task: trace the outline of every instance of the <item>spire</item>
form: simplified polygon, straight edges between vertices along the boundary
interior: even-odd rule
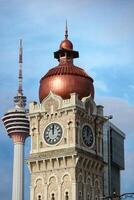
[[[22,70],[23,56],[23,50],[22,43],[22,39],[20,39],[19,54],[19,68],[18,83],[18,87],[17,96],[14,97],[14,101],[16,106],[21,107],[25,107],[26,103],[26,97],[24,96],[23,95],[22,82],[23,78],[22,74]]]
[[[19,63],[22,63],[22,56],[23,52],[22,45],[22,39],[20,39],[20,43],[19,52]]]
[[[67,20],[66,20],[65,33],[65,39],[68,39],[68,29]]]
[[[22,87],[22,78],[23,80],[22,73],[22,55],[23,57],[22,53],[23,55],[22,43],[22,39],[20,39],[20,43],[19,52],[19,77],[18,75],[19,82],[18,91],[18,95],[23,95],[23,93],[22,90],[23,92]]]

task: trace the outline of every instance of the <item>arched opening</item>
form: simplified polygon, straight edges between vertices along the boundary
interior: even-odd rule
[[[90,200],[90,196],[91,195],[87,194],[87,200]]]
[[[51,200],[55,200],[55,196],[54,193],[52,193],[51,198]]]
[[[38,195],[37,200],[42,200],[42,199],[41,195]]]
[[[67,191],[65,194],[65,200],[69,200],[69,195]]]

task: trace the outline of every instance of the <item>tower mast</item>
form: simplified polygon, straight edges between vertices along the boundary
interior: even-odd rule
[[[19,68],[18,83],[18,89],[17,94],[14,98],[15,107],[22,108],[24,108],[26,105],[26,98],[27,97],[23,96],[23,80],[22,71],[23,55],[22,40],[21,38],[20,40],[19,55]]]
[[[22,61],[23,57],[23,53],[22,44],[22,39],[20,39],[20,43],[19,54],[19,78],[18,76],[19,80],[19,84],[18,91],[18,95],[21,94],[19,95],[23,95],[22,84],[22,78],[23,80],[22,73],[22,67],[23,59]]]
[[[2,119],[5,127],[9,136],[13,140],[14,148],[14,152],[13,171],[13,175],[12,194],[12,200],[23,200],[24,192],[24,186],[23,188],[24,182],[24,174],[23,170],[24,166],[24,146],[25,140],[29,135],[29,121],[27,117],[26,108],[25,110],[26,102],[26,98],[23,94],[22,83],[22,40],[20,40],[19,55],[19,73],[18,80],[19,78],[18,85],[18,89],[17,94],[14,98],[15,107],[7,112]]]

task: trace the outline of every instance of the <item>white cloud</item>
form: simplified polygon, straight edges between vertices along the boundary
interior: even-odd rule
[[[134,105],[131,105],[126,101],[120,98],[114,97],[104,97],[102,98],[98,97],[97,100],[98,103],[104,105],[104,113],[107,115],[112,114],[113,116],[113,123],[123,130],[126,134],[133,134],[134,130],[134,122],[133,124],[134,118]]]
[[[130,87],[128,88],[134,90],[134,85],[132,84],[131,84],[127,87]]]

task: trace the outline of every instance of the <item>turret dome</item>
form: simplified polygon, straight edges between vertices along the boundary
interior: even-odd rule
[[[73,45],[71,41],[67,39],[66,39],[62,41],[60,45],[60,49],[62,49],[73,50]]]

